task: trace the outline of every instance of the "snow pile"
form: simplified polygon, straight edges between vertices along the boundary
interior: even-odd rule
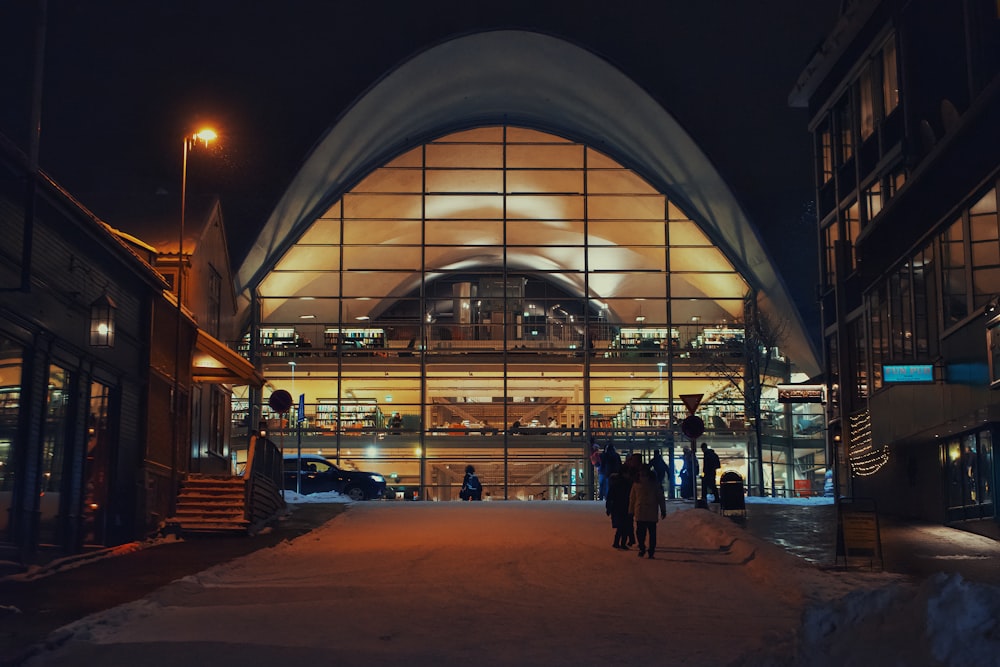
[[[349,497],[334,491],[308,494],[300,494],[294,491],[288,490],[284,490],[284,497],[285,503],[293,505],[298,504],[321,503],[349,503],[353,502]]]
[[[814,606],[805,612],[797,655],[818,667],[832,667],[851,664],[918,665],[994,665],[1000,652],[1000,629],[996,620],[1000,615],[1000,588],[966,581],[958,574],[937,574],[920,583],[894,583],[880,588],[854,591],[824,606]]]

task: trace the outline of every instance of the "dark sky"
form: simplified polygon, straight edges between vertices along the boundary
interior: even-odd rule
[[[813,197],[812,155],[806,111],[787,107],[788,94],[813,51],[834,25],[841,0],[564,0],[319,1],[193,0],[49,0],[41,125],[40,166],[105,221],[123,229],[142,211],[179,211],[182,136],[203,120],[212,120],[224,133],[215,160],[189,159],[188,196],[220,192],[235,266],[312,146],[353,100],[400,62],[448,38],[485,29],[508,28],[532,29],[568,40],[605,58],[647,90],[684,126],[719,169],[758,228],[810,326],[815,319],[816,248],[814,223],[804,212]],[[0,131],[27,151],[34,1],[14,0],[0,4]]]

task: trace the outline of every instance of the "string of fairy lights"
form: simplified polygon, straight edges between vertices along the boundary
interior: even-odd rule
[[[850,465],[854,474],[861,477],[871,476],[885,466],[889,458],[889,449],[885,446],[875,449],[873,443],[870,412],[866,410],[850,416],[850,439],[848,452]]]

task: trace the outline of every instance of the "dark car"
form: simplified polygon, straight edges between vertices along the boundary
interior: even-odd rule
[[[334,491],[347,496],[354,500],[382,499],[386,493],[386,483],[384,477],[378,473],[344,470],[322,456],[312,454],[299,456],[293,454],[284,456],[284,489],[306,494]]]

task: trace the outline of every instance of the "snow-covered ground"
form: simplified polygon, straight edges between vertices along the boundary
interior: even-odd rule
[[[474,503],[356,503],[326,525],[302,537],[180,580],[138,601],[84,619],[58,632],[52,649],[36,656],[28,665],[140,664],[144,665],[385,664],[426,665],[608,665],[638,663],[682,665],[1000,665],[1000,589],[942,575],[919,583],[894,574],[824,570],[752,536],[727,518],[677,502],[659,528],[659,544],[655,561],[610,548],[613,534],[600,502],[503,502]],[[289,503],[340,500],[289,494]]]

